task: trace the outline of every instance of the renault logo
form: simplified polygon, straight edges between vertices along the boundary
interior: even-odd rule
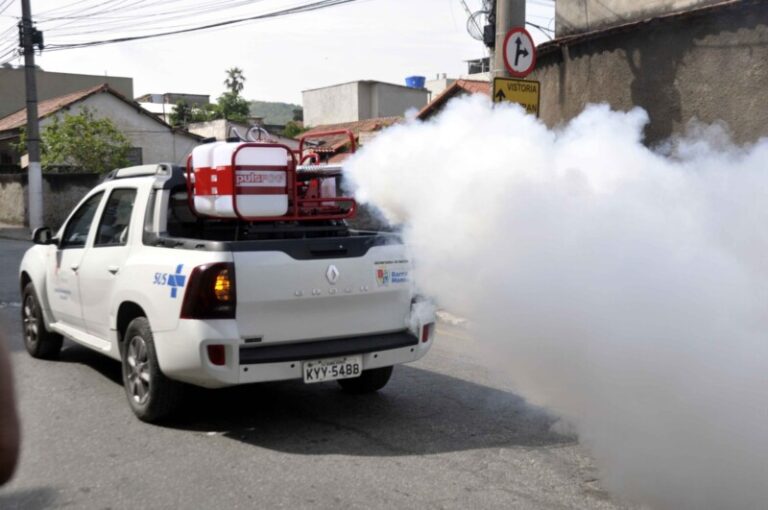
[[[339,271],[335,265],[330,265],[327,270],[326,273],[326,277],[331,284],[335,284],[338,280],[340,274]]]

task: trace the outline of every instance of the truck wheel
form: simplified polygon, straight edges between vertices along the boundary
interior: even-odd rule
[[[24,288],[22,294],[22,301],[21,314],[25,346],[28,352],[32,357],[40,359],[53,359],[57,358],[61,350],[63,341],[63,336],[47,330],[44,322],[40,305],[37,299],[33,284],[30,282]]]
[[[376,392],[385,386],[389,380],[393,370],[393,366],[364,370],[360,376],[355,378],[343,379],[337,381],[343,390],[348,393],[355,394],[362,394]]]
[[[122,345],[122,365],[123,381],[129,404],[134,413],[140,420],[152,423],[157,422],[169,416],[178,409],[182,401],[184,387],[181,383],[168,379],[161,371],[158,363],[151,330],[148,320],[144,317],[139,317],[131,321],[127,327]]]

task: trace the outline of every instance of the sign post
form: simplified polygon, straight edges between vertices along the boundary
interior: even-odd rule
[[[536,48],[530,33],[522,27],[514,27],[506,34],[503,47],[503,59],[507,70],[513,78],[506,78],[498,77],[494,78],[492,98],[494,102],[511,102],[519,104],[524,107],[527,113],[539,116],[540,88],[540,81],[518,79],[528,76],[534,69],[536,62]]]

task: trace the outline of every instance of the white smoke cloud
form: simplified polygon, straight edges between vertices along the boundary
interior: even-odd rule
[[[516,106],[493,106],[478,96],[453,101],[436,120],[424,123],[413,121],[392,128],[372,141],[346,165],[360,200],[376,205],[390,222],[401,225],[415,261],[417,285],[444,308],[472,319],[473,334],[487,352],[487,361],[514,382],[516,389],[531,401],[551,408],[575,425],[582,442],[591,448],[600,466],[604,483],[623,498],[662,509],[767,508],[768,492],[768,139],[748,147],[735,147],[719,126],[697,127],[692,137],[667,143],[663,154],[644,147],[641,142],[647,115],[642,109],[616,113],[605,106],[591,106],[561,129],[551,130]]]

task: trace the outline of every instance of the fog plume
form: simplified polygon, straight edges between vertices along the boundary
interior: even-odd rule
[[[691,126],[690,135],[652,151],[641,143],[647,116],[642,109],[616,113],[603,105],[591,106],[565,126],[552,130],[514,105],[493,108],[486,98],[472,97],[453,101],[441,115],[429,122],[408,121],[376,137],[346,165],[358,198],[377,207],[388,221],[401,226],[416,265],[415,278],[421,291],[433,297],[442,308],[471,320],[471,332],[486,353],[489,365],[513,382],[516,391],[534,403],[548,407],[572,423],[600,466],[603,484],[621,498],[661,509],[767,508],[768,502],[768,139],[743,148],[733,144],[720,126]]]

